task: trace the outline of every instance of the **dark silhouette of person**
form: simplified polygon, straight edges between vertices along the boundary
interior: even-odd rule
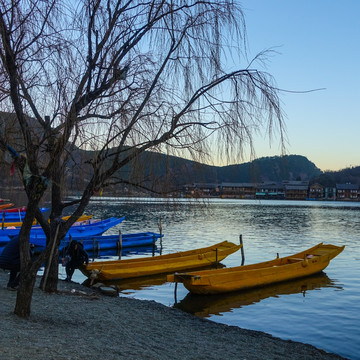
[[[75,269],[77,269],[84,263],[89,264],[89,258],[81,243],[74,240],[72,240],[69,245],[64,248],[63,251],[62,262],[64,266],[65,264],[67,277],[66,277],[65,281],[71,282],[72,277],[74,273]]]
[[[15,236],[7,243],[0,255],[0,268],[10,271],[10,275],[9,280],[7,286],[9,290],[16,290],[19,284],[20,272],[20,258],[19,241],[19,237]]]

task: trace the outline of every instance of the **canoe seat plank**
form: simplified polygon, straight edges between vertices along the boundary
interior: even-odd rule
[[[302,261],[305,259],[301,258],[289,258],[287,259],[291,262],[295,262]]]

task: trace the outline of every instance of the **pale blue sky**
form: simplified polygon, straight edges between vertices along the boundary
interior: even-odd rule
[[[245,13],[249,51],[249,57],[267,48],[275,47],[279,53],[269,59],[266,70],[274,76],[278,87],[286,90],[301,91],[322,88],[326,90],[302,94],[282,94],[283,108],[286,114],[286,124],[288,140],[287,153],[305,156],[322,170],[337,170],[347,167],[360,165],[360,17],[360,0],[302,0],[243,0],[241,4]],[[278,139],[273,140],[270,148],[268,138],[264,137],[256,141],[256,153],[258,157],[280,155]]]

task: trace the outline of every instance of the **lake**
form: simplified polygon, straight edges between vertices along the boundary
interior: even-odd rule
[[[225,240],[238,243],[241,233],[244,242],[245,264],[274,259],[277,253],[282,257],[304,250],[321,242],[346,246],[344,251],[330,263],[323,273],[308,278],[238,293],[209,296],[191,296],[182,284],[178,284],[175,303],[174,284],[165,282],[161,277],[151,283],[133,282],[120,292],[120,296],[151,300],[170,306],[175,306],[183,310],[215,322],[266,332],[278,337],[311,344],[319,348],[353,359],[360,359],[360,204],[347,202],[228,200],[217,199],[207,200],[185,200],[105,198],[96,198],[88,208],[88,212],[101,219],[113,216],[125,216],[125,221],[106,233],[124,233],[150,231],[159,232],[158,224],[161,218],[163,237],[162,244],[157,241],[157,252],[168,253],[203,247]],[[221,262],[225,267],[241,265],[241,252],[239,251]],[[152,256],[151,249],[140,254],[129,252],[125,257]],[[77,270],[72,280],[83,282],[86,278]],[[108,259],[116,257],[116,252],[107,254]],[[60,279],[66,275],[63,268],[60,272]]]

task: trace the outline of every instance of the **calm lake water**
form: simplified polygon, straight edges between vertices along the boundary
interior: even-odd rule
[[[174,293],[174,284],[164,282],[163,278],[156,279],[151,283],[134,282],[126,285],[120,296],[151,300],[170,306],[175,306],[201,317],[207,318],[215,322],[266,332],[278,337],[311,344],[319,348],[353,359],[360,359],[360,204],[335,202],[309,202],[238,200],[209,200],[204,201],[144,199],[101,198],[94,200],[87,211],[96,217],[125,216],[125,221],[107,233],[117,233],[120,229],[123,233],[149,231],[159,232],[158,225],[160,218],[164,235],[162,243],[162,254],[208,246],[224,240],[238,243],[240,233],[243,237],[246,264],[273,259],[278,254],[286,256],[308,248],[320,242],[346,246],[345,250],[331,262],[322,274],[308,278],[244,292],[203,297],[191,296],[182,284],[178,284],[176,305]],[[241,265],[241,252],[239,251],[221,262],[227,267]],[[125,257],[152,256],[152,249],[139,253],[129,252]],[[82,282],[86,278],[77,270],[73,280]],[[110,252],[106,256],[111,258],[117,255]],[[65,271],[61,270],[60,277],[65,276]],[[157,252],[161,248],[158,241]]]

